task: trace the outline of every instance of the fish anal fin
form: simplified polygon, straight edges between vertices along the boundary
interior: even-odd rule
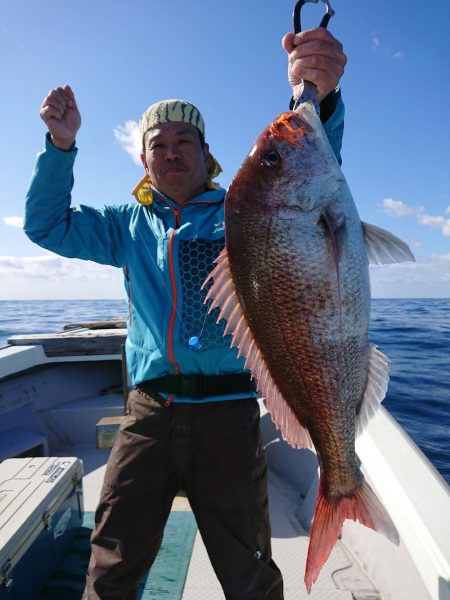
[[[389,359],[371,343],[369,346],[369,358],[368,367],[367,384],[363,399],[356,418],[356,436],[360,435],[377,411],[386,394],[389,380]]]
[[[379,265],[407,261],[416,261],[408,245],[402,240],[393,234],[386,230],[368,223],[362,222],[365,246],[369,263]]]
[[[382,534],[395,544],[399,546],[399,537],[395,526],[385,509],[361,474],[355,491],[352,495],[330,500],[325,496],[322,485],[320,485],[316,504],[314,520],[311,531],[304,579],[308,594],[311,590],[312,584],[316,581],[322,567],[328,558],[341,532],[344,520],[348,519],[356,521]]]
[[[206,296],[205,303],[211,300],[209,312],[218,306],[219,310],[218,321],[224,318],[227,322],[225,332],[232,335],[232,346],[238,348],[238,356],[245,356],[245,367],[250,370],[255,381],[257,388],[265,399],[267,408],[276,426],[280,431],[283,438],[291,445],[297,448],[312,447],[312,441],[307,429],[302,426],[295,414],[284,399],[270,373],[266,362],[247,323],[231,276],[226,249],[223,249],[216,261],[216,266],[203,285],[203,289],[207,282],[212,280],[212,284]]]

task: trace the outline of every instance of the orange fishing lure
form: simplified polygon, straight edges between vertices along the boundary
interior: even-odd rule
[[[290,122],[293,117],[292,113],[283,113],[269,126],[269,130],[272,135],[280,137],[295,146],[302,146],[300,141],[304,136],[304,131],[302,127],[293,128]]]

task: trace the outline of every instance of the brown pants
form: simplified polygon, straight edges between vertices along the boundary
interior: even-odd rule
[[[271,557],[271,547],[266,478],[267,465],[259,428],[259,408],[256,399],[250,399],[200,404],[173,404],[167,407],[138,389],[129,394],[127,416],[120,429],[108,463],[100,501],[96,514],[96,526],[91,539],[92,551],[83,600],[135,600],[139,580],[152,564],[157,554],[174,497],[182,487],[186,492],[211,561],[227,600],[283,600],[282,576]]]

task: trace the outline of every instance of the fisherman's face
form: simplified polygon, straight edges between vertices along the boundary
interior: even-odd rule
[[[180,205],[205,191],[208,165],[210,160],[208,145],[202,147],[198,129],[189,124],[175,122],[161,123],[147,132],[144,137],[144,152],[141,156],[145,171],[157,189]]]

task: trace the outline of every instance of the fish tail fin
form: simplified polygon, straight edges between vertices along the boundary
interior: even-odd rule
[[[316,581],[320,571],[327,559],[341,532],[342,526],[345,519],[355,520],[384,535],[395,544],[399,545],[399,536],[394,524],[379,500],[367,482],[361,476],[354,494],[334,500],[327,499],[321,486],[319,487],[314,520],[311,532],[304,580],[308,593],[311,591],[312,584]]]

